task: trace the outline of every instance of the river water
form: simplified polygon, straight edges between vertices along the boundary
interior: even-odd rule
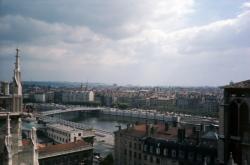
[[[126,125],[132,121],[122,119],[118,119],[114,117],[110,116],[90,115],[89,116],[85,116],[77,117],[69,120],[76,122],[85,124],[87,126],[97,130],[101,130],[109,132],[110,133],[100,133],[104,135],[104,137],[100,136],[96,136],[95,138],[94,147],[94,152],[99,153],[104,157],[110,153],[112,153],[114,149],[114,136],[113,132],[117,130],[118,130],[117,126],[121,126],[121,128],[126,128]]]

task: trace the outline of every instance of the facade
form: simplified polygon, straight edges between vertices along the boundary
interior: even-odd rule
[[[93,102],[94,100],[94,92],[92,91],[70,91],[66,92],[63,92],[62,95],[62,102],[65,103],[78,103]]]
[[[79,140],[81,140],[85,138],[92,138],[95,136],[93,132],[91,131],[85,131],[78,129],[73,128],[65,125],[57,124],[49,124],[48,126],[47,124],[47,129],[46,129],[48,137],[52,138],[55,142],[60,143],[66,143],[75,142]]]
[[[9,95],[9,82],[7,82],[3,81],[2,83],[1,81],[1,91],[2,95],[6,95],[4,96]]]
[[[170,127],[168,123],[164,124],[158,124],[154,125],[146,124],[133,125],[128,127],[127,129],[119,130],[115,132],[115,164],[118,165],[185,165],[201,165],[205,163],[209,165],[213,165],[217,163],[217,140],[216,136],[208,136],[202,137],[203,133],[199,130],[195,128],[187,128],[175,126]]]
[[[233,83],[229,85],[224,87],[224,101],[221,107],[220,112],[220,135],[219,150],[218,148],[219,154],[219,159],[221,164],[227,163],[230,158],[230,153],[232,153],[232,157],[238,165],[246,164],[250,162],[250,80],[245,81],[233,84]]]
[[[34,96],[34,101],[40,103],[45,103],[46,99],[45,98],[45,93],[35,93]]]

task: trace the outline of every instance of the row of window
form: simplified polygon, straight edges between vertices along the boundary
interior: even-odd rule
[[[133,148],[136,149],[141,150],[141,144],[134,143]],[[129,148],[132,148],[132,142],[129,142]]]
[[[69,136],[71,135],[65,132],[61,131],[51,128],[47,128],[47,132],[48,131],[54,132],[65,136],[71,137]]]
[[[163,156],[171,156],[172,158],[176,158],[177,156],[177,151],[173,149],[171,150],[167,148],[164,148],[162,152]],[[148,152],[149,151],[149,153],[153,154],[154,151],[152,150],[154,149],[153,146],[149,146],[149,150],[148,148],[148,145],[145,144],[143,150],[144,152]],[[178,153],[178,158],[184,159],[185,157],[185,152],[181,150],[179,150]],[[193,160],[195,155],[194,156],[194,152],[189,152],[187,156],[187,157],[189,160]],[[202,156],[201,154],[197,154],[197,158],[195,158],[199,161],[202,161]],[[159,155],[161,154],[161,150],[158,146],[156,149],[156,154]],[[210,162],[210,158],[211,157],[207,156],[207,162]]]
[[[128,153],[127,154],[127,149],[124,150],[124,155],[127,156],[128,154],[129,160],[131,160],[133,155],[134,158],[135,159],[141,160],[142,158],[142,154],[140,153],[134,152],[132,155],[132,151],[130,149]],[[144,161],[149,161],[150,163],[154,163],[154,160],[153,156],[149,156],[145,154],[143,156]],[[158,164],[160,164],[160,158],[156,158],[155,162]]]
[[[64,143],[64,142],[67,143],[71,140],[69,139],[68,139],[56,136],[56,135],[48,133],[48,136],[56,140],[60,141]]]

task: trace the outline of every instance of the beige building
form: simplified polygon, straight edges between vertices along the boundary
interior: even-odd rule
[[[66,91],[68,92],[63,92],[62,95],[62,102],[65,103],[76,103],[93,102],[94,100],[94,92],[92,91]]]
[[[66,143],[75,142],[79,140],[81,140],[88,137],[92,137],[93,138],[95,136],[93,131],[86,131],[70,127],[65,125],[57,124],[49,124],[48,126],[47,124],[47,129],[46,129],[48,137],[52,138],[55,142],[60,143]]]

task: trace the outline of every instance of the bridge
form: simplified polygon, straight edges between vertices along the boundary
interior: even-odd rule
[[[73,112],[84,111],[100,111],[105,110],[108,108],[100,107],[73,107],[75,108],[60,109],[53,110],[41,112],[40,114],[43,116],[47,116],[61,113]]]
[[[106,135],[104,134],[114,135],[112,134],[114,133],[110,132],[104,130],[94,129],[91,127],[82,123],[78,123],[70,121],[55,117],[46,116],[38,115],[39,121],[41,121],[47,123],[53,124],[55,123],[64,125],[69,126],[73,128],[74,128],[87,131],[95,131],[95,134],[99,136],[104,135],[102,134]]]

